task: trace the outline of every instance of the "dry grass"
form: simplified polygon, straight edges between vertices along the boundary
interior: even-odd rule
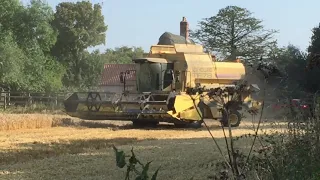
[[[203,179],[212,172],[213,162],[221,158],[216,147],[210,138],[209,134],[204,127],[200,129],[175,129],[173,126],[164,124],[156,128],[148,129],[133,129],[130,123],[109,121],[105,122],[99,121],[95,122],[64,119],[59,121],[58,125],[69,125],[66,127],[52,127],[49,122],[51,117],[51,125],[55,116],[44,116],[48,123],[46,128],[36,129],[14,128],[17,130],[0,131],[0,179],[102,179],[113,180],[124,179],[124,170],[119,170],[115,165],[115,158],[111,147],[113,144],[129,153],[131,148],[134,147],[136,154],[142,162],[154,161],[151,165],[151,170],[155,170],[158,166],[162,166],[158,179],[190,179],[193,175],[195,179]],[[210,128],[221,146],[225,150],[224,146],[223,133],[216,122],[209,122]],[[250,121],[244,121],[241,126],[233,131],[233,135],[238,136],[247,133],[253,133]],[[236,142],[236,146],[241,149],[245,149],[249,148],[251,141],[247,139]],[[271,131],[275,129],[267,124],[263,125],[264,130]],[[13,119],[20,116],[11,116],[12,121]],[[33,117],[24,114],[23,117]]]
[[[46,128],[58,126],[60,125],[65,117],[65,116],[61,115],[57,115],[39,114],[0,114],[0,131],[16,130],[21,129],[27,129]]]

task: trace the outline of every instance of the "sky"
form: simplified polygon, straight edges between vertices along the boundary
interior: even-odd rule
[[[318,9],[320,6],[320,0],[310,0],[306,1],[298,0],[270,0],[266,1],[248,0],[190,0],[160,0],[156,1],[138,0],[133,1],[129,0],[89,0],[93,3],[102,3],[103,11],[105,22],[108,27],[106,34],[106,44],[97,48],[103,51],[107,48],[113,48],[123,46],[131,46],[142,47],[147,53],[152,45],[157,43],[159,38],[163,33],[167,31],[175,34],[179,34],[179,24],[183,16],[188,20],[190,29],[197,29],[198,22],[205,18],[216,15],[220,9],[230,5],[235,5],[247,9],[252,12],[254,17],[262,20],[266,29],[274,29],[280,32],[275,36],[280,46],[285,46],[290,43],[305,51],[309,44],[312,33],[312,28],[316,26],[320,23],[320,12]],[[61,2],[74,2],[77,0],[46,0],[54,9],[57,4]]]

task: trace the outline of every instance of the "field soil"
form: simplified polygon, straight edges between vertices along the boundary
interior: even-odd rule
[[[120,169],[116,167],[115,155],[111,145],[114,145],[129,155],[132,146],[139,160],[145,163],[152,161],[150,171],[152,173],[160,166],[159,179],[183,180],[192,178],[195,179],[205,179],[214,171],[213,164],[222,158],[205,126],[200,129],[179,129],[175,128],[170,124],[161,124],[155,128],[134,129],[130,123],[115,121],[99,121],[93,122],[74,119],[61,119],[61,116],[52,118],[56,121],[60,118],[59,122],[50,127],[48,124],[48,118],[46,115],[45,119],[47,125],[41,128],[5,130],[0,131],[0,179],[53,179],[57,180],[62,179],[71,179],[120,180],[125,178],[125,169]],[[222,129],[217,122],[207,120],[208,127],[225,153],[225,142]],[[234,136],[240,136],[244,134],[254,133],[252,124],[257,124],[258,118],[252,122],[250,118],[244,120],[239,128],[234,128],[232,132]],[[236,140],[235,146],[240,149],[246,150],[251,146],[252,138]],[[282,127],[278,124],[277,126],[271,126],[268,122],[264,122],[261,127],[265,132],[271,132]]]

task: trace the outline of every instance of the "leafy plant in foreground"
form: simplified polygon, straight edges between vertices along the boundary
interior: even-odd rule
[[[130,173],[134,173],[137,175],[135,179],[136,180],[149,180],[149,174],[148,176],[149,167],[151,163],[151,161],[145,164],[141,163],[136,157],[133,151],[133,147],[131,150],[131,157],[125,155],[124,151],[120,150],[120,151],[114,146],[113,145],[114,152],[115,150],[116,159],[116,163],[117,167],[122,168],[127,167],[127,170],[125,180],[129,180],[130,178]],[[150,180],[156,180],[160,166],[152,176]],[[137,165],[141,167],[143,169],[139,171],[137,168]],[[126,158],[126,157],[130,157],[127,163]]]

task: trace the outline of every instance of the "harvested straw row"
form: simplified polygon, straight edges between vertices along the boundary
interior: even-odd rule
[[[57,126],[59,126],[65,117],[57,115],[37,114],[0,114],[0,131],[12,130],[25,129],[46,128]]]

